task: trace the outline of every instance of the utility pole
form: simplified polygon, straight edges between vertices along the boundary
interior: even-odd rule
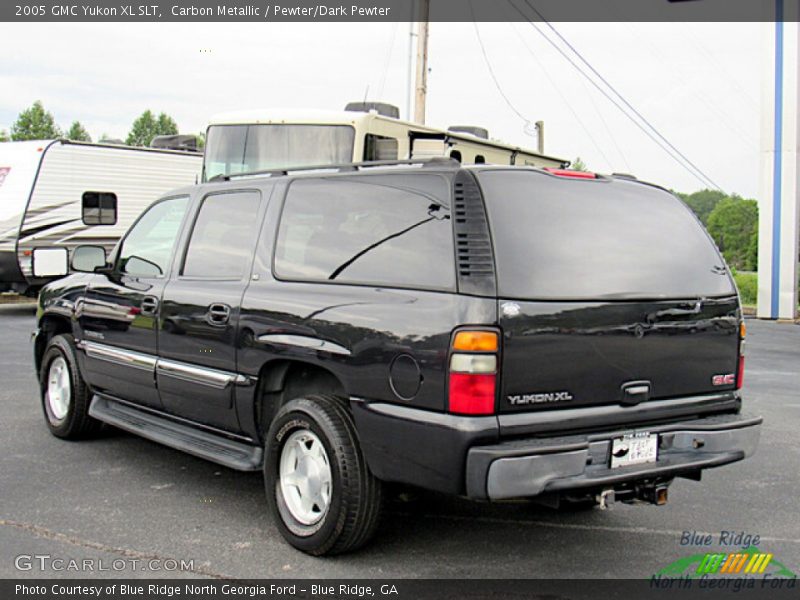
[[[535,124],[537,135],[537,150],[539,154],[544,154],[545,134],[544,121],[537,121]]]
[[[415,25],[413,21],[414,16],[412,8],[411,15],[411,20],[409,24],[407,59],[406,90],[406,108],[405,117],[407,121],[412,121],[414,113],[414,40],[416,36]]]
[[[415,102],[414,121],[421,124],[425,123],[427,80],[427,55],[429,24],[428,22],[429,16],[430,0],[418,0],[418,19],[416,69]]]

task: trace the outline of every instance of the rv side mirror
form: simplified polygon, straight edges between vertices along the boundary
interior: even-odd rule
[[[47,278],[62,277],[68,274],[68,250],[64,247],[57,247],[53,248],[43,247],[37,247],[32,250],[32,262],[31,269],[34,277],[41,278]]]
[[[106,267],[106,252],[104,247],[93,245],[83,245],[76,247],[73,251],[71,264],[73,271],[92,273],[97,267]]]

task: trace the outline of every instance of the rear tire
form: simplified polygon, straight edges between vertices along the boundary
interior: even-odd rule
[[[64,439],[80,439],[92,436],[100,429],[101,423],[89,416],[88,412],[91,399],[91,393],[82,378],[78,366],[76,353],[72,336],[67,334],[60,334],[50,339],[44,352],[39,379],[42,405],[46,423],[51,433],[57,437]]]
[[[295,548],[315,556],[338,554],[354,550],[366,544],[375,532],[382,507],[382,484],[370,472],[360,447],[353,418],[343,403],[334,397],[315,395],[290,401],[280,409],[273,420],[266,439],[264,475],[268,503],[280,533]]]

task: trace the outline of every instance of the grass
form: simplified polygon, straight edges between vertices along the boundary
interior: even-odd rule
[[[746,306],[755,306],[757,302],[758,282],[758,274],[755,272],[743,272],[739,271],[734,273],[734,278],[740,293],[742,304]]]
[[[749,307],[755,307],[757,303],[758,283],[758,276],[757,272],[736,271],[733,275],[740,293],[742,305]]]

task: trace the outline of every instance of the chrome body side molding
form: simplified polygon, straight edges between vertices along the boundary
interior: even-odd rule
[[[188,364],[171,360],[158,358],[152,355],[145,354],[88,341],[82,340],[77,343],[78,348],[83,349],[88,357],[116,364],[161,374],[192,383],[208,386],[217,389],[224,389],[232,384],[237,385],[248,386],[254,383],[253,378],[241,374]]]
[[[146,354],[131,351],[93,342],[83,340],[78,343],[78,347],[83,349],[88,357],[124,366],[150,371],[154,371],[157,361],[156,357]]]
[[[208,386],[217,389],[224,389],[232,384],[240,384],[249,382],[249,378],[238,374],[204,367],[200,367],[170,360],[159,358],[156,363],[156,369],[158,373],[192,383]]]

